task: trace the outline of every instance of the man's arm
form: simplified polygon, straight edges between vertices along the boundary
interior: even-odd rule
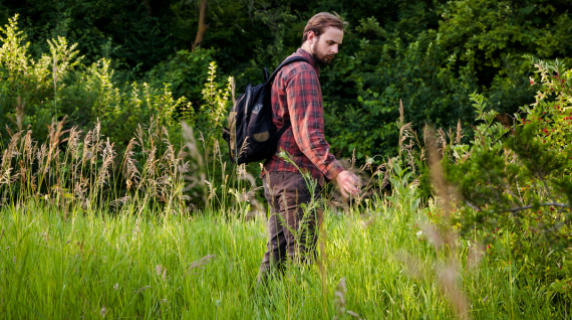
[[[324,132],[324,118],[322,102],[321,91],[318,78],[314,70],[308,68],[302,69],[289,80],[286,89],[288,106],[293,134],[296,142],[300,149],[325,176],[329,180],[335,179],[344,169],[341,165],[330,152],[330,145],[325,141]]]
[[[344,169],[341,165],[329,151],[329,144],[325,141],[324,132],[324,118],[321,91],[318,78],[316,74],[313,70],[305,69],[297,73],[290,81],[287,85],[286,93],[292,128],[295,140],[300,149],[329,180],[335,180],[339,187],[342,195],[346,198],[349,194],[356,195],[360,192],[356,186],[360,183],[358,177],[354,174]]]

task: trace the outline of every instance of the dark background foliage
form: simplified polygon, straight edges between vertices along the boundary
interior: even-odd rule
[[[572,54],[570,0],[532,0],[510,1],[484,0],[449,1],[377,0],[212,0],[208,1],[207,18],[208,29],[200,51],[192,52],[199,16],[199,0],[102,0],[96,1],[62,0],[33,0],[11,1],[2,0],[0,4],[0,23],[4,24],[16,13],[20,14],[19,25],[31,42],[30,53],[36,56],[47,51],[47,39],[65,35],[70,43],[77,43],[85,66],[103,57],[111,59],[116,83],[144,81],[159,89],[166,83],[170,85],[175,98],[185,96],[193,105],[196,112],[203,102],[201,92],[207,73],[208,62],[215,59],[221,74],[236,76],[238,93],[249,82],[262,80],[262,67],[273,67],[300,46],[301,34],[306,22],[313,14],[323,11],[336,12],[342,15],[350,25],[339,54],[333,65],[324,69],[321,77],[326,115],[326,131],[334,152],[347,156],[356,148],[359,159],[377,154],[386,155],[395,153],[397,146],[397,125],[399,100],[403,100],[406,122],[412,122],[417,132],[425,122],[444,128],[454,127],[459,120],[467,131],[474,123],[474,114],[468,95],[474,91],[483,94],[497,112],[512,114],[518,107],[532,102],[534,92],[527,80],[532,73],[532,65],[522,54],[531,54],[542,59],[562,59]]]

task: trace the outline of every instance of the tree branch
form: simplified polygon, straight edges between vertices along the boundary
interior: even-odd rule
[[[560,203],[540,203],[539,206],[551,206],[565,208],[565,207],[569,207],[569,205]],[[516,212],[533,208],[535,206],[533,205],[528,205],[526,206],[514,208],[507,210],[509,212]]]
[[[540,203],[539,206],[551,206],[555,207],[566,208],[570,206],[568,204],[556,203]],[[534,205],[528,205],[526,206],[518,207],[506,210],[506,212],[516,212],[525,210],[530,209],[534,207]],[[463,200],[467,206],[477,211],[481,211],[482,210],[479,206],[475,205],[470,202],[466,200]]]
[[[476,205],[475,205],[470,202],[466,200],[463,201],[471,208],[477,211],[481,211],[481,208]]]

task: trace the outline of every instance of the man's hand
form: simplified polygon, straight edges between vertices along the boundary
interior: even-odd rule
[[[335,179],[340,189],[341,194],[345,198],[347,198],[349,194],[356,196],[358,195],[360,191],[358,187],[359,185],[359,180],[357,176],[353,173],[347,170],[344,170],[337,175]]]

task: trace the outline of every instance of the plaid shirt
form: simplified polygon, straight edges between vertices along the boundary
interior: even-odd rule
[[[305,57],[311,64],[301,61],[292,63],[282,68],[277,75],[272,86],[273,123],[279,131],[287,120],[291,120],[291,127],[285,131],[278,143],[277,153],[265,162],[264,167],[267,172],[284,171],[297,172],[296,167],[277,156],[280,151],[285,151],[291,155],[295,163],[301,170],[310,172],[313,178],[317,180],[321,187],[324,183],[324,178],[331,180],[344,169],[330,152],[330,148],[324,137],[324,118],[321,89],[318,77],[320,71],[313,56],[306,51],[300,48],[291,56],[298,55]],[[265,176],[263,171],[261,176]]]

